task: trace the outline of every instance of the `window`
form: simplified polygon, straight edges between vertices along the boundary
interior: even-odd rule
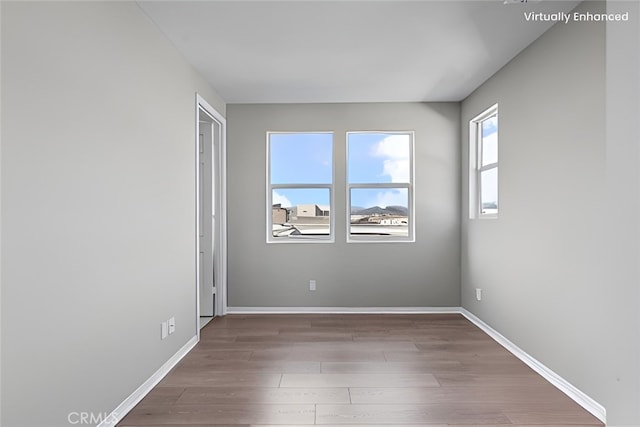
[[[470,163],[471,167],[470,180],[470,218],[483,217],[497,217],[498,213],[498,106],[495,105],[474,119],[470,123]]]
[[[414,241],[413,218],[413,132],[347,132],[347,174],[348,242],[362,241]]]
[[[333,192],[333,133],[267,133],[268,176],[267,203],[267,242],[333,242],[332,196]]]

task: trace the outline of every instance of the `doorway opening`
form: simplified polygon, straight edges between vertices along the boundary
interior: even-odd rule
[[[226,258],[226,197],[225,166],[226,120],[201,97],[197,94],[196,143],[196,281],[197,286],[196,295],[197,329],[198,333],[213,317],[226,314],[226,287],[227,283]]]

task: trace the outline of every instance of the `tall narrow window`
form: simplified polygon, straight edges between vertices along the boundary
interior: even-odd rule
[[[413,132],[348,132],[347,137],[347,175],[348,241],[414,241],[413,197]]]
[[[497,217],[499,208],[498,199],[498,106],[495,105],[474,119],[470,123],[470,164],[472,168],[470,176],[470,195],[471,217]]]
[[[273,133],[269,132],[267,136],[268,175],[267,202],[267,242],[328,242],[333,241],[332,211],[333,175],[333,133]]]

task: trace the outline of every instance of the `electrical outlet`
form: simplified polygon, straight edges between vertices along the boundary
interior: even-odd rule
[[[169,335],[174,333],[176,328],[175,317],[171,317],[168,321],[168,331]]]
[[[309,283],[309,290],[312,291],[316,291],[316,280],[310,280]]]
[[[168,323],[167,321],[163,321],[162,323],[161,321],[161,340],[164,340],[168,335]]]
[[[476,288],[476,297],[477,301],[481,301],[482,299],[482,289],[480,288]]]

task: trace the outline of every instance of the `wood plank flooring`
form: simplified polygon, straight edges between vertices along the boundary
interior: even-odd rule
[[[456,314],[398,315],[230,315],[212,320],[202,331],[200,343],[119,423],[118,427],[146,426],[289,427],[320,425],[327,427],[357,427],[516,426],[527,427],[594,426],[603,424],[546,381],[463,317]]]

